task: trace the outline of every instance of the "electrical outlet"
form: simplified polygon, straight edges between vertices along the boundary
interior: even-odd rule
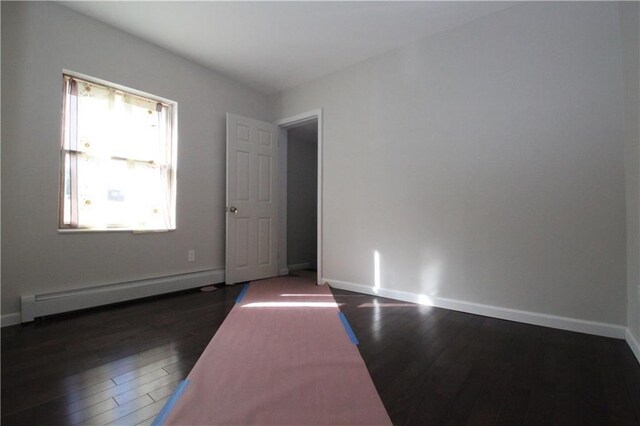
[[[188,252],[188,261],[191,262],[195,261],[195,250],[193,249],[189,249]]]

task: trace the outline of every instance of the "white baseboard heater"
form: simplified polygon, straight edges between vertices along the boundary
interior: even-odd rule
[[[21,319],[22,323],[32,321],[38,317],[72,311],[131,300],[224,282],[224,269],[217,269],[155,278],[104,285],[75,290],[36,295],[25,295],[21,297]]]

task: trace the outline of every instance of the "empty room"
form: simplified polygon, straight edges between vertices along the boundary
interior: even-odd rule
[[[640,424],[640,2],[406,2],[402,1],[184,2],[1,1],[1,424],[6,425],[235,425]]]

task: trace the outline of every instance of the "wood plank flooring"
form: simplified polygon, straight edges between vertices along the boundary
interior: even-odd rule
[[[359,348],[391,419],[396,425],[451,424],[640,424],[640,366],[624,341],[556,330],[401,302],[338,290],[332,291],[360,341]],[[232,307],[241,286],[223,287],[207,294],[193,291],[39,320],[29,325],[2,328],[2,425],[150,424],[180,381],[184,379]]]
[[[333,293],[360,340],[360,351],[392,420],[397,425],[443,424],[502,425],[581,425],[640,424],[640,365],[624,341],[540,327],[347,292],[333,289]]]
[[[197,291],[186,292],[140,301],[38,320],[33,324],[2,328],[2,425],[39,425],[114,424],[123,425],[150,424],[180,381],[184,379],[233,306],[241,286],[222,287],[219,291],[205,293]]]

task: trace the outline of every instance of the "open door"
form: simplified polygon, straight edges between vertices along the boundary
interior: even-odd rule
[[[226,247],[225,278],[226,284],[231,284],[270,277],[278,275],[277,243],[278,229],[278,127],[270,123],[227,113],[226,200]]]

